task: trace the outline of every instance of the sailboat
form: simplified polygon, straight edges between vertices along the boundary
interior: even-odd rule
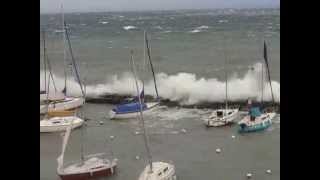
[[[77,128],[81,126],[84,122],[85,121],[75,115],[74,116],[75,112],[71,111],[62,115],[61,116],[61,112],[57,115],[52,115],[48,110],[44,117],[40,122],[40,133],[56,132],[65,131],[70,125],[71,127],[71,129]],[[47,90],[48,89],[47,100],[50,92],[48,87]],[[48,85],[49,88],[50,80],[49,78]],[[47,107],[48,109],[48,104]]]
[[[138,114],[140,110],[140,105],[138,99],[138,97],[143,98],[144,96],[144,87],[141,92],[138,96],[133,98],[133,100],[115,106],[109,113],[110,119],[120,119],[135,118]],[[160,99],[158,93],[156,80],[153,66],[151,58],[149,44],[147,36],[147,34],[144,30],[144,65],[145,63],[146,56],[145,50],[147,49],[148,58],[152,73],[154,82],[157,99],[155,102],[146,102],[142,104],[142,110],[146,113],[150,112],[155,109],[157,108],[160,103]]]
[[[58,165],[57,169],[57,173],[62,180],[84,180],[113,175],[115,173],[117,165],[117,160],[118,159],[114,158],[110,161],[107,157],[106,159],[106,154],[104,153],[93,154],[85,156],[83,154],[83,150],[81,150],[81,160],[82,161],[73,163],[66,165],[64,163],[64,156],[65,152],[71,132],[71,131],[73,124],[72,124],[70,125],[69,125],[63,138],[62,151],[60,155],[57,159]]]
[[[239,126],[239,132],[241,133],[252,132],[261,131],[266,129],[271,126],[272,122],[272,119],[276,116],[276,112],[269,111],[261,112],[260,107],[255,107],[251,105],[251,100],[249,100],[248,103],[249,109],[249,113],[242,120],[238,122]],[[264,79],[263,77],[264,73],[264,63],[265,63],[267,69],[268,79],[270,86],[273,104],[275,102],[273,93],[272,88],[270,74],[268,62],[267,51],[267,46],[265,40],[264,43],[264,61],[265,61],[262,65],[262,85],[261,106],[263,103],[263,99]]]
[[[228,105],[228,82],[227,63],[227,58],[225,53],[225,88],[225,107],[224,109],[220,109],[214,110],[208,118],[204,119],[204,124],[208,127],[213,127],[224,126],[233,123],[234,121],[238,116],[239,109],[235,108],[229,108]]]
[[[65,107],[69,104],[69,107],[73,104],[75,104],[74,101],[70,103],[67,101],[63,100],[62,99],[60,103],[56,103],[60,101],[53,101],[53,102],[49,100],[50,90],[50,77],[49,79],[45,89],[47,90],[47,94],[46,100],[47,104],[40,106],[40,110],[41,110],[45,113],[45,117],[40,122],[40,132],[54,132],[65,131],[72,123],[71,129],[73,129],[81,126],[84,122],[84,120],[76,116],[75,115],[75,111],[66,109]],[[79,83],[81,88],[83,102],[84,104],[85,95],[76,66],[74,66],[78,80]],[[52,76],[53,77],[51,73],[50,72],[52,81],[53,80]],[[60,108],[62,105],[64,108]],[[70,109],[74,109],[74,108],[68,108]]]
[[[139,180],[176,180],[175,170],[175,166],[171,163],[163,162],[153,162],[152,157],[149,146],[147,133],[146,130],[143,115],[144,112],[143,107],[141,104],[144,104],[144,97],[140,96],[136,70],[135,71],[135,66],[133,56],[133,51],[131,51],[131,64],[134,76],[134,77],[139,104],[139,115],[143,131],[144,142],[146,150],[148,155],[148,159],[149,163],[142,172],[139,177]],[[144,86],[144,81],[142,80],[143,88]]]
[[[77,97],[71,96],[67,96],[67,79],[66,68],[65,71],[65,86],[62,92],[63,92],[63,98],[56,99],[52,100],[49,97],[47,104],[49,105],[40,105],[40,114],[43,114],[47,112],[47,111],[51,112],[69,110],[75,109],[83,105],[85,101],[84,97],[83,96],[83,89],[82,84],[80,80],[80,76],[79,73],[73,53],[69,36],[69,33],[66,24],[64,20],[64,16],[63,14],[63,19],[64,39],[64,44],[66,44],[65,42],[67,39],[70,54],[71,56],[71,61],[72,69],[74,72],[77,82],[79,85],[81,90],[82,96]],[[66,63],[66,48],[64,48],[64,57]]]

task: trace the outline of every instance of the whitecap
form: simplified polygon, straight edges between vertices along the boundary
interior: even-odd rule
[[[197,29],[193,30],[188,32],[192,33],[196,33],[203,32],[201,30]]]
[[[217,22],[222,23],[227,23],[229,21],[227,20],[220,20]]]
[[[208,29],[210,27],[208,26],[203,25],[196,28],[197,29]]]
[[[102,21],[98,23],[102,24],[108,24],[110,22],[104,21]]]
[[[126,30],[130,30],[137,29],[137,27],[133,26],[123,26],[123,29]]]

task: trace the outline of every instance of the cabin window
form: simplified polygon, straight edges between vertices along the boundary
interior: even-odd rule
[[[168,168],[167,166],[164,170],[165,173],[168,169]]]
[[[161,176],[162,173],[160,172],[159,171],[158,176]]]
[[[223,111],[217,111],[217,116],[219,117],[223,116]]]
[[[229,112],[228,115],[232,114],[232,112]]]

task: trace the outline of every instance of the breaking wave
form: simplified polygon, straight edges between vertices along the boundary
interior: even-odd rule
[[[182,72],[170,75],[164,72],[156,74],[156,77],[159,95],[162,99],[167,99],[178,102],[182,105],[187,105],[198,104],[204,102],[223,102],[225,97],[225,82],[217,79],[218,78],[209,78],[199,77],[195,74],[191,73]],[[229,76],[228,83],[228,97],[230,101],[241,101],[250,98],[257,100],[261,99],[262,84],[261,81],[261,63],[258,63],[242,77],[240,77],[235,73]],[[99,97],[106,94],[129,95],[135,95],[136,93],[134,84],[134,80],[131,73],[125,72],[120,75],[115,75],[109,76],[109,79],[104,83],[93,85],[89,85],[86,87],[87,97]],[[145,94],[153,96],[156,96],[153,80],[151,78],[145,82]],[[68,89],[71,94],[80,94],[79,86],[75,81],[68,79]],[[276,102],[280,102],[280,83],[276,81],[272,81],[273,92]],[[263,99],[269,102],[272,98],[269,84],[266,80],[264,84],[263,89],[264,94]],[[62,91],[64,84],[64,79],[60,77],[55,76],[56,86]],[[39,83],[43,83],[43,79]],[[40,85],[43,89],[43,84]]]

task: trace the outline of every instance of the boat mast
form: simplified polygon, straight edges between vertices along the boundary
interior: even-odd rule
[[[158,92],[156,80],[153,66],[150,53],[150,49],[149,45],[146,31],[144,31],[145,42],[146,44],[147,49],[148,57],[152,72],[153,76],[155,89],[157,97],[157,101],[160,101]]]
[[[44,83],[45,91],[47,94],[47,89],[46,85],[47,87],[46,83],[47,85],[46,79],[47,77],[46,70],[47,72],[46,67],[46,63],[47,65],[46,60],[46,49],[45,42],[46,44],[45,39],[45,30],[42,31],[43,47],[43,54],[44,68],[44,75],[45,73],[44,79]]]
[[[263,104],[263,100],[264,90],[264,65],[262,62],[261,67],[261,106]]]
[[[70,55],[71,55],[72,65],[76,75],[76,78],[80,87],[82,94],[83,98],[85,95],[84,90],[82,85],[80,77],[77,66],[75,60],[72,49],[70,40],[67,27],[66,28],[66,24],[64,20],[64,25],[66,38],[68,43]]]
[[[47,67],[49,71],[49,75],[48,80],[48,82],[51,77],[55,91],[56,93],[57,91],[57,90],[54,79],[52,73],[51,68],[51,64],[49,59],[48,58],[46,51],[46,46],[45,35],[45,31],[43,31],[43,36],[44,52],[44,60]],[[46,74],[45,72],[45,79],[47,75]],[[50,88],[50,87],[48,84],[48,88]],[[48,91],[50,90],[48,89],[47,89]],[[47,83],[49,84],[49,82]]]
[[[225,68],[224,66],[225,74],[225,87],[226,85],[225,92],[225,112],[227,116],[228,102],[228,79],[227,64],[227,60],[228,60],[226,51],[226,47],[225,40],[224,41],[224,49],[223,53],[224,51],[225,61]]]
[[[153,170],[152,161],[152,156],[149,147],[148,139],[147,134],[143,117],[143,112],[142,114],[143,108],[142,110],[143,101],[140,96],[138,84],[137,77],[137,75],[134,62],[133,54],[133,50],[131,50],[131,62],[132,70],[134,75],[135,85],[136,83],[136,88],[138,96],[140,108],[140,118],[143,130],[143,134],[145,147],[148,155],[148,159],[150,167],[150,172],[151,174]],[[144,83],[143,81],[142,79],[142,83]]]
[[[64,87],[63,92],[65,97],[67,94],[67,74],[66,70],[67,66],[66,51],[66,43],[65,30],[64,21],[65,23],[64,13],[63,4],[61,4],[62,21],[62,22],[63,38],[64,53],[63,51],[64,58],[64,77],[65,75]]]
[[[264,43],[264,58],[267,69],[268,78],[270,86],[271,93],[272,97],[272,101],[274,105],[275,103],[274,97],[273,93],[271,79],[270,75],[270,71],[268,61],[267,50],[267,46],[265,40]]]

